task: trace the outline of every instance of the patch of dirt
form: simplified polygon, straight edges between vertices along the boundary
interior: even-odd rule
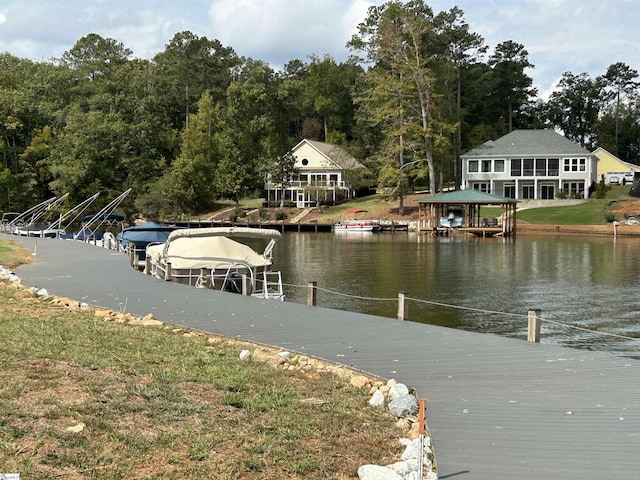
[[[622,200],[620,201],[616,201],[610,202],[610,206],[611,210],[615,215],[621,219],[630,216],[636,215],[640,215],[640,200]]]

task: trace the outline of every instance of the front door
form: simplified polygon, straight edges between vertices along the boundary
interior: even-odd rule
[[[541,198],[549,200],[554,199],[554,185],[541,185]]]
[[[296,208],[305,208],[305,195],[304,190],[298,190],[297,193],[297,197]]]

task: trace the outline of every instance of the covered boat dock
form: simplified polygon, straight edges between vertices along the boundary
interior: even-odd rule
[[[419,210],[418,231],[430,233],[436,235],[447,235],[454,232],[461,232],[478,236],[501,236],[505,237],[515,235],[516,231],[516,208],[517,200],[511,198],[494,195],[475,190],[457,190],[419,199]],[[482,206],[500,207],[501,211],[500,215],[491,217],[483,216],[481,210]]]

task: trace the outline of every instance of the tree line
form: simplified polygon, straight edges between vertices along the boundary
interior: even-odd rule
[[[459,7],[436,13],[422,0],[392,1],[370,8],[355,34],[347,43],[352,56],[340,63],[329,56],[293,59],[277,71],[261,60],[238,56],[233,48],[187,31],[175,34],[162,51],[149,60],[137,59],[121,42],[90,33],[57,59],[36,62],[4,52],[0,56],[0,211],[22,211],[44,199],[70,192],[69,203],[76,203],[101,190],[103,202],[132,186],[126,209],[154,219],[206,212],[219,200],[260,196],[266,174],[284,184],[293,172],[289,150],[303,137],[340,145],[367,166],[367,175],[357,179],[359,186],[379,187],[400,198],[417,185],[437,192],[442,186],[460,184],[460,153],[519,128],[554,128],[591,151],[601,146],[626,161],[640,164],[640,111],[638,73],[622,62],[613,63],[600,77],[566,72],[547,101],[540,99],[528,72],[534,69],[525,46],[508,39],[490,50],[479,33],[471,31]]]

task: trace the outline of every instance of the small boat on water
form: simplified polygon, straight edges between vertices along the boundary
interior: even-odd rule
[[[161,244],[151,244],[146,247],[146,273],[160,279],[191,285],[200,288],[206,288],[249,295],[257,297],[284,300],[284,296],[280,271],[272,271],[272,250],[276,241],[281,235],[278,230],[241,227],[212,227],[208,228],[177,229],[171,232],[166,242]],[[246,244],[236,241],[231,238],[258,239],[268,242],[263,252],[259,253]]]
[[[336,222],[333,226],[334,232],[378,232],[382,229],[381,225],[379,221],[371,220],[342,220],[344,221]]]
[[[340,221],[335,223],[333,226],[333,232],[378,232],[382,230],[382,226],[378,220],[356,219],[355,216],[360,213],[366,213],[366,210],[356,209],[349,209],[344,212],[345,214],[350,216],[350,218],[344,218]]]

